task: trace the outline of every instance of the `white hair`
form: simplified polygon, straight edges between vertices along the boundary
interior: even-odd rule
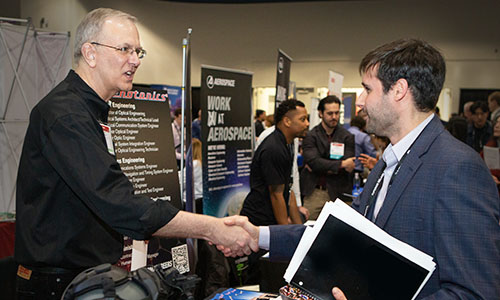
[[[104,23],[107,19],[114,18],[124,18],[131,21],[136,24],[137,18],[127,13],[117,10],[109,8],[99,8],[93,10],[87,14],[77,27],[75,38],[74,57],[75,61],[78,62],[82,55],[81,49],[84,43],[89,42],[97,38],[101,30]]]

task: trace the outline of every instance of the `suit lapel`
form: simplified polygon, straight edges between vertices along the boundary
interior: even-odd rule
[[[386,197],[375,222],[380,228],[384,228],[384,227],[394,208],[401,197],[407,186],[413,178],[415,174],[422,164],[421,156],[425,154],[434,140],[444,129],[440,121],[437,117],[434,117],[428,125],[424,129],[411,148],[411,149],[401,166],[400,172],[399,172],[387,193]]]
[[[409,182],[410,182],[418,169],[422,163],[419,157],[419,153],[411,153],[416,151],[412,149],[405,160],[401,166],[401,170],[394,180],[391,187],[388,191],[383,204],[376,218],[375,222],[380,228],[384,227],[388,219],[396,204],[400,198]]]

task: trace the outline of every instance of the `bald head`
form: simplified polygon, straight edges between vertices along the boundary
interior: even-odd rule
[[[467,120],[468,122],[472,122],[472,115],[473,115],[470,109],[471,107],[474,103],[473,101],[468,101],[470,102],[466,102],[463,107],[463,112],[464,116]]]

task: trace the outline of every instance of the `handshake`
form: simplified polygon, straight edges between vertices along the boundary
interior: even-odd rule
[[[217,219],[220,223],[220,230],[214,232],[214,237],[208,241],[216,246],[217,249],[223,252],[226,257],[231,256],[231,257],[247,255],[251,254],[252,251],[256,252],[260,249],[258,245],[259,239],[259,227],[255,226],[249,222],[247,217],[241,216],[232,216],[224,218]],[[337,286],[332,289],[333,298],[337,300],[346,300],[346,298],[342,291]]]
[[[176,216],[165,225],[156,231],[153,235],[168,238],[174,237],[179,238],[200,238],[205,240],[214,245],[227,256],[234,257],[248,255],[259,250],[259,228],[253,225],[249,222],[247,217],[241,216],[234,216],[223,218],[191,213],[183,211],[179,211]]]
[[[217,249],[224,253],[226,257],[232,257],[248,255],[259,250],[259,228],[250,223],[247,217],[243,216],[232,216],[218,219],[210,238],[208,239],[209,243],[216,245]]]

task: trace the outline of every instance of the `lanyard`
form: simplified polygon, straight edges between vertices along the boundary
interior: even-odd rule
[[[366,217],[369,211],[369,210],[376,200],[379,193],[382,187],[382,183],[384,178],[384,171],[386,167],[385,160],[382,172],[376,183],[376,184],[370,195],[370,197],[365,208],[364,215]],[[387,191],[388,192],[392,184],[397,176],[406,157],[409,153],[410,153],[412,144],[408,150],[405,153],[401,159],[398,163],[395,170],[392,175],[389,182],[388,186]]]
[[[384,171],[386,166],[384,160],[384,164],[381,175],[377,181],[375,186],[372,192],[369,197],[367,204],[365,208],[364,215],[366,217],[377,198],[379,192],[380,192],[384,175]],[[410,152],[413,146],[418,139],[429,123],[427,123],[423,129],[422,129],[408,148],[408,149],[399,161],[391,177],[388,185],[387,192],[388,192],[391,186],[398,174],[405,159]]]
[[[180,130],[181,132],[180,125],[177,125],[177,124],[174,120],[173,124],[174,122],[174,126],[179,136],[180,136]]]

